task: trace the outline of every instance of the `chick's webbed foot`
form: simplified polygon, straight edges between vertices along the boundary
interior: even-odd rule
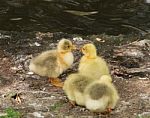
[[[71,101],[70,99],[69,103],[71,107],[71,108],[75,107],[75,101]]]
[[[107,108],[107,112],[110,113],[112,112],[112,109],[111,108]]]
[[[49,78],[49,82],[53,85],[57,87],[58,87],[62,88],[64,84],[59,78]]]
[[[111,108],[107,108],[106,111],[102,112],[103,115],[109,114],[113,111],[112,110]]]
[[[75,101],[69,101],[72,106],[75,106]]]

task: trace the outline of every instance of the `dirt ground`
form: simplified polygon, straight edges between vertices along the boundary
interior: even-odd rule
[[[142,37],[138,35],[122,35],[114,36],[102,34],[100,35],[80,36],[78,35],[68,34],[60,32],[56,33],[43,33],[43,34],[36,32],[24,33],[26,32],[10,32],[0,31],[0,117],[6,108],[11,107],[20,112],[23,118],[89,118],[150,118],[150,52],[150,44],[149,35]],[[111,73],[114,79],[113,81],[117,88],[119,92],[120,96],[120,100],[116,108],[110,114],[106,115],[99,114],[95,114],[80,106],[71,107],[62,89],[54,87],[47,80],[49,79],[46,77],[41,77],[29,71],[28,66],[31,58],[41,52],[45,50],[52,49],[56,48],[57,43],[62,37],[71,38],[74,43],[79,47],[88,42],[93,42],[97,47],[98,55],[101,55],[108,63],[110,67]],[[82,53],[74,51],[75,58],[75,62],[73,66],[68,70],[59,77],[65,80],[67,75],[76,71],[81,54]],[[20,98],[21,102],[17,102],[16,98]]]

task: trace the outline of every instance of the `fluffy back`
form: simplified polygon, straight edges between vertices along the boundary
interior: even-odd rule
[[[85,89],[93,80],[93,78],[90,78],[90,77],[79,74],[78,73],[75,77],[75,78],[72,84],[75,88],[77,90],[82,93],[83,93]]]
[[[89,88],[89,93],[90,97],[94,100],[97,100],[104,96],[108,96],[109,95],[111,90],[109,88],[106,84],[101,83],[98,83],[94,84],[93,87],[92,85],[90,90]]]

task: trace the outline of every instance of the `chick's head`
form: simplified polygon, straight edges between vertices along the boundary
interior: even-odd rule
[[[63,38],[63,40],[62,38],[58,44],[57,49],[58,47],[58,51],[63,52],[69,52],[73,50],[71,49],[75,49],[75,47],[70,40]]]
[[[96,47],[95,48],[94,44],[90,43],[89,44],[85,44],[81,49],[82,52],[85,56],[93,58],[97,56]]]

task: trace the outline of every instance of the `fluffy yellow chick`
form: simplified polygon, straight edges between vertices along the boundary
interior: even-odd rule
[[[90,110],[90,111],[97,112],[107,112],[105,111],[109,112],[113,109],[114,109],[116,105],[118,100],[119,100],[119,96],[117,91],[114,85],[113,84],[112,82],[111,84],[112,79],[111,77],[107,75],[103,75],[100,79],[95,81],[88,86],[85,90],[84,93],[85,100],[85,104],[86,108]]]
[[[86,87],[95,80],[95,79],[82,75],[78,73],[74,73],[76,74],[72,74],[68,76],[64,83],[63,89],[71,103],[75,103],[79,105],[84,106],[85,104],[85,102],[83,94]]]
[[[90,43],[89,44],[85,44],[82,48],[81,50],[84,55],[82,57],[80,61],[78,70],[79,72],[80,73],[87,76],[97,79],[98,79],[103,75],[109,75],[109,69],[107,64],[105,60],[98,56],[97,55],[96,46],[95,48],[94,44]]]
[[[48,76],[50,78],[50,82],[54,85],[62,88],[63,84],[61,80],[57,78],[60,74],[67,69],[73,64],[74,58],[73,53],[70,51],[75,48],[71,41],[63,38],[58,44],[57,48],[56,50],[52,50],[46,51],[40,54],[36,57],[31,60],[29,67],[29,69],[37,74],[38,74],[42,76]]]

